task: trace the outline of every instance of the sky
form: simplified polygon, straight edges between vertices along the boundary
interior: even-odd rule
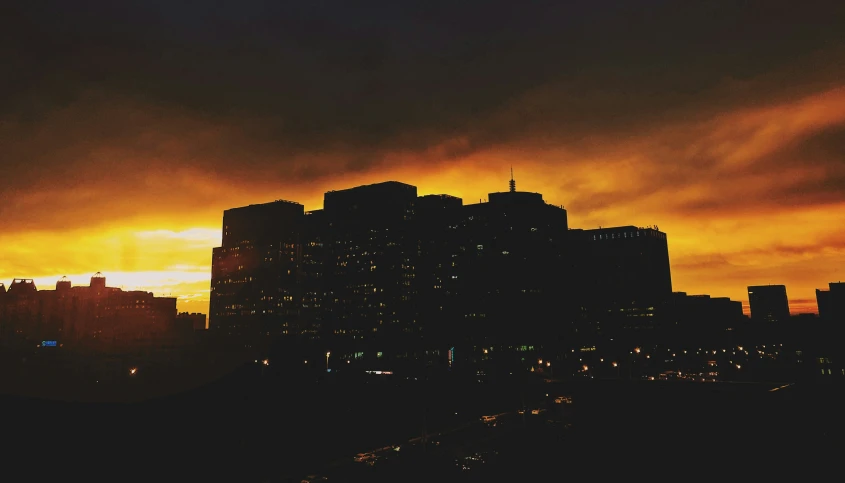
[[[674,290],[747,300],[747,285],[786,284],[792,312],[816,312],[815,289],[845,278],[845,2],[732,1],[427,1],[423,2],[267,1],[34,1],[0,7],[0,279],[32,278],[44,289],[64,275],[83,285],[94,272],[103,271],[110,285],[177,296],[180,311],[208,312],[211,248],[220,244],[223,209],[281,199],[300,201],[308,209],[321,208],[323,192],[390,179],[415,184],[420,194],[449,193],[473,202],[506,189],[512,165],[519,190],[542,192],[548,202],[567,208],[571,227],[656,225],[668,235]]]

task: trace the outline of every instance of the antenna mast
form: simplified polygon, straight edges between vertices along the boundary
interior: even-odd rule
[[[515,192],[516,184],[515,186],[515,181],[513,175],[513,169],[512,166],[510,170],[511,176],[511,178],[509,182],[509,191],[511,192]]]

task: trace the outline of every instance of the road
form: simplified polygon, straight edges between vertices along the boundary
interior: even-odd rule
[[[627,387],[634,392],[622,399],[633,397],[632,403],[644,411],[652,411],[673,399],[692,397],[701,400],[702,410],[719,400],[724,402],[737,397],[744,399],[783,390],[795,386],[790,383],[774,387],[770,384],[674,383],[646,382],[642,384],[615,386],[614,391]],[[565,408],[570,414],[575,406],[581,413],[578,424],[592,431],[613,431],[616,423],[606,424],[606,415],[615,411],[596,411],[592,406],[600,400],[602,405],[615,399],[602,396],[604,390],[598,387],[588,389],[584,399],[586,407],[578,407],[579,396],[575,396],[576,403],[572,406],[567,404],[559,405],[553,403],[554,397],[570,391],[560,388],[550,389],[544,403],[531,402],[522,416],[517,410],[500,412],[494,415],[500,423],[513,428],[509,423],[518,419],[522,423],[528,421],[544,422],[550,417],[555,418],[553,409]],[[439,440],[454,434],[456,439],[444,443],[451,447],[477,448],[484,445],[482,440],[490,437],[488,432],[482,432],[486,424],[481,419],[482,414],[476,414],[473,419],[427,435],[429,440]],[[361,451],[361,453],[372,453],[383,458],[377,466],[396,459],[395,447],[399,446],[402,453],[423,450],[423,436],[416,436],[385,446]],[[334,461],[325,471],[333,476],[330,480],[342,479],[363,469],[367,463],[356,463],[353,455]],[[675,435],[682,426],[702,426],[694,419],[690,419],[684,411],[673,417],[664,417],[666,427],[657,429]],[[635,410],[625,420],[617,420],[623,426],[636,425],[639,418]],[[530,414],[530,408],[545,407],[546,411],[540,417]],[[471,433],[475,429],[479,430],[478,434]],[[651,402],[642,401],[643,396]],[[697,404],[691,401],[686,404]],[[699,396],[691,396],[692,392]]]
[[[515,417],[519,415],[517,410],[490,414],[479,415],[472,420],[450,428],[426,434],[427,441],[439,441],[446,437],[474,429],[479,429],[489,425],[480,419],[484,416],[492,416],[499,422],[509,417]],[[423,451],[425,443],[423,436],[417,436],[404,441],[399,441],[394,444],[362,451],[358,454],[373,454],[383,459],[393,458],[397,446],[401,452]],[[328,465],[324,473],[311,473],[309,477],[318,478],[325,473],[334,474],[343,473],[348,469],[368,464],[364,462],[355,462],[355,454],[348,457],[336,460]]]

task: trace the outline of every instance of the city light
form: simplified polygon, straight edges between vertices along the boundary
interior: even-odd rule
[[[614,361],[613,363],[612,361],[612,365],[614,368],[618,366],[617,362]]]
[[[263,365],[268,366],[269,364],[269,360],[267,359],[265,359],[262,361]]]
[[[635,353],[639,354],[641,351],[642,350],[638,347],[637,346],[634,350]]]
[[[129,371],[130,375],[135,375],[137,371],[137,368],[131,368]]]

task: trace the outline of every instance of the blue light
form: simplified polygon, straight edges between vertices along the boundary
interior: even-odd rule
[[[43,341],[42,342],[42,347],[56,347],[57,345],[57,341],[53,340],[45,340]]]

